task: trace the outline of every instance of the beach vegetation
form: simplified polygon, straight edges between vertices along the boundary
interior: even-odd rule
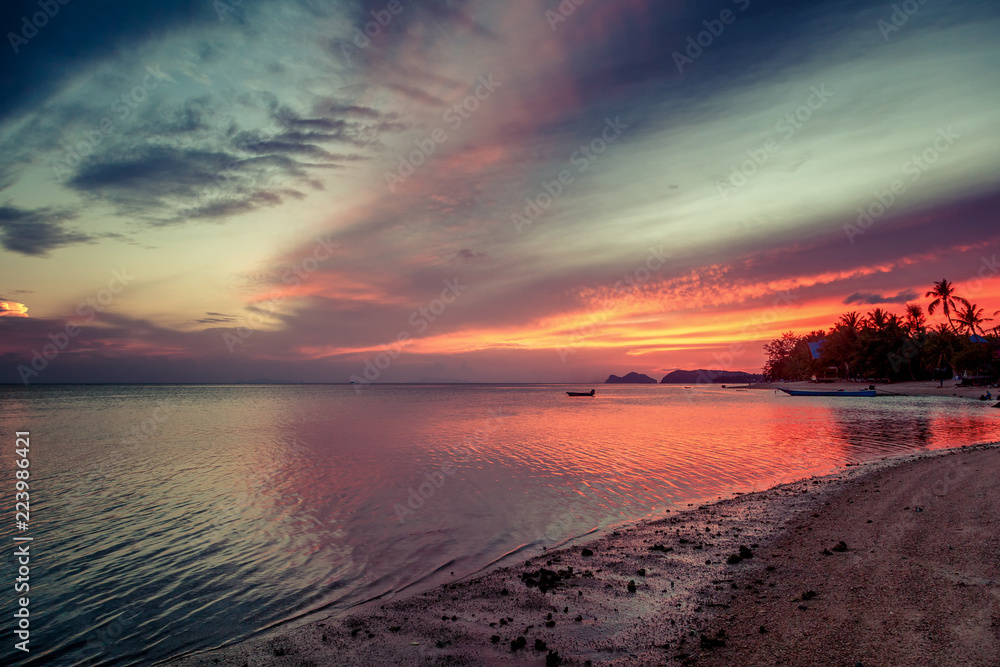
[[[877,307],[864,314],[854,311],[842,314],[829,331],[813,331],[802,336],[790,331],[764,345],[767,359],[762,372],[769,381],[797,381],[820,378],[879,382],[941,380],[957,375],[995,382],[1000,368],[1000,326],[988,327],[995,319],[985,316],[985,309],[957,294],[955,286],[947,280],[936,281],[926,295],[930,301],[925,309],[918,303],[906,303],[902,313],[893,313],[890,308]],[[934,326],[928,320],[937,314],[945,320]]]

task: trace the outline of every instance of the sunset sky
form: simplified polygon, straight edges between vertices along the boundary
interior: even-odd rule
[[[45,16],[37,2],[8,2],[1,11],[0,118],[0,382],[44,382],[90,381],[219,382],[256,380],[346,382],[353,376],[378,381],[591,382],[635,370],[659,377],[676,367],[760,371],[763,343],[784,331],[828,328],[841,312],[882,307],[899,312],[944,277],[991,315],[1000,305],[1000,14],[994,1],[912,0],[903,3],[625,0],[473,0],[76,2]]]

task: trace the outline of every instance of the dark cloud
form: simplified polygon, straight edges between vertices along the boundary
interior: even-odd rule
[[[230,154],[198,150],[187,150],[164,146],[142,146],[116,156],[107,155],[84,162],[74,177],[69,180],[68,185],[81,192],[104,193],[121,198],[139,197],[147,201],[150,197],[160,200],[166,197],[193,198],[220,173],[239,171],[240,164]]]
[[[261,139],[257,133],[247,132],[236,137],[233,142],[234,146],[243,151],[254,154],[282,154],[288,156],[301,156],[312,159],[333,162],[346,162],[359,160],[362,156],[349,154],[333,154],[316,144],[295,140],[300,138],[283,134],[269,139]],[[320,140],[326,139],[321,135],[313,135]]]
[[[28,255],[43,256],[55,248],[93,241],[94,237],[78,232],[65,229],[64,223],[75,218],[76,214],[72,212],[49,208],[30,210],[9,206],[0,206],[0,243],[8,250]]]
[[[259,208],[279,205],[286,197],[302,198],[302,192],[281,185],[282,180],[291,179],[316,187],[317,183],[307,175],[307,167],[328,166],[305,163],[275,153],[248,158],[234,153],[179,148],[168,146],[143,146],[114,155],[107,155],[84,162],[66,185],[81,193],[116,205],[120,212],[145,215],[151,224],[166,224],[191,219],[213,219],[251,212]]]
[[[308,110],[297,111],[268,98],[262,101],[269,107],[270,139],[276,141],[307,141],[317,143],[341,142],[359,146],[366,146],[377,143],[383,133],[403,131],[407,126],[399,122],[398,114],[392,113],[382,113],[370,107],[348,104],[326,96],[313,103]]]
[[[215,221],[250,212],[262,208],[278,206],[288,197],[296,199],[301,199],[305,197],[304,193],[289,189],[269,193],[264,191],[252,193],[240,198],[221,199],[183,209],[174,217],[153,223],[157,226],[176,224],[181,222],[202,220]]]
[[[279,205],[286,197],[302,198],[301,185],[312,190],[322,190],[321,182],[311,174],[316,170],[339,169],[366,158],[358,153],[328,150],[327,144],[338,143],[361,147],[378,144],[382,133],[396,131],[401,127],[392,114],[383,115],[367,107],[345,104],[326,97],[306,115],[281,105],[274,94],[262,91],[238,96],[239,105],[261,114],[263,126],[245,130],[220,111],[222,101],[205,95],[160,108],[139,120],[136,132],[147,139],[142,143],[133,142],[130,133],[111,136],[73,170],[65,185],[92,200],[111,203],[120,214],[136,217],[155,226],[190,220],[214,220],[248,213],[260,208]]]
[[[314,108],[316,112],[327,116],[354,116],[376,120],[381,120],[383,117],[380,112],[370,107],[363,106],[352,104],[346,104],[339,100],[331,98],[322,98],[314,103]]]
[[[229,323],[237,321],[237,318],[226,314],[213,312],[206,312],[207,317],[194,320],[195,322],[203,324],[212,324]]]
[[[849,305],[854,304],[864,305],[887,304],[901,304],[916,300],[919,295],[913,291],[907,291],[901,292],[893,296],[885,296],[875,293],[858,291],[845,298],[843,303]]]

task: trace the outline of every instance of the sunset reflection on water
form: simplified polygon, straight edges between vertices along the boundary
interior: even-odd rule
[[[123,608],[134,609],[141,620],[124,627],[120,638],[101,649],[94,661],[141,663],[243,637],[278,622],[335,612],[371,598],[424,588],[479,570],[507,554],[551,548],[568,539],[729,494],[753,490],[882,456],[1000,439],[1000,413],[976,401],[938,398],[806,398],[704,386],[598,386],[596,397],[569,398],[566,393],[592,387],[496,385],[380,386],[356,389],[348,386],[103,386],[6,388],[0,424],[9,431],[30,429],[38,454],[31,475],[42,492],[33,510],[47,556],[38,566],[38,607],[54,611],[38,634],[47,650],[35,659],[81,660],[92,656],[83,638],[112,622]],[[165,400],[173,407],[159,422],[148,418]]]

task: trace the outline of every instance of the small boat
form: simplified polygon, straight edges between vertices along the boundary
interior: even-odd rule
[[[827,396],[850,397],[876,397],[877,393],[875,389],[852,391],[841,390],[829,391],[792,390],[779,387],[778,389],[786,393],[791,396]]]
[[[579,392],[567,392],[567,395],[571,397],[591,397],[595,396],[596,391],[592,389],[590,392],[583,393]]]

